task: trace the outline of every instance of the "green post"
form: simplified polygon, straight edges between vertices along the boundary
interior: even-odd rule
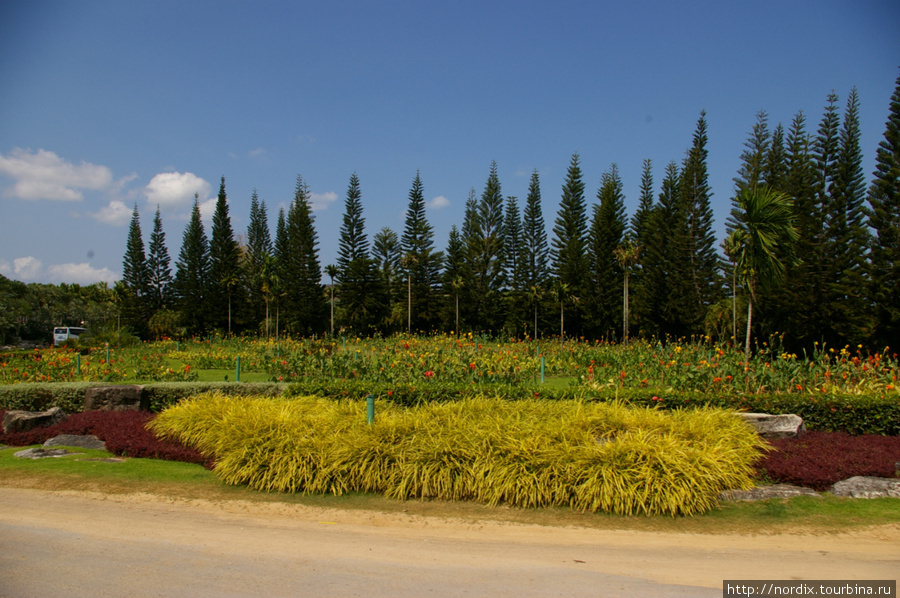
[[[540,368],[541,374],[541,383],[543,384],[545,381],[545,357],[541,355],[541,364]]]
[[[106,347],[106,363],[109,364],[109,346],[107,342]]]
[[[373,394],[369,394],[366,399],[367,403],[367,422],[369,425],[373,425],[375,420],[375,398]]]
[[[236,382],[240,382],[240,369],[241,371],[240,364],[240,356],[236,356]]]
[[[80,358],[80,353],[76,353],[76,372],[79,377],[81,373],[80,369],[81,367]]]

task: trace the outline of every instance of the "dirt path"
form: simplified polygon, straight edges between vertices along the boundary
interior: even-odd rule
[[[773,535],[759,536],[675,534],[545,527],[502,523],[469,523],[443,519],[369,512],[332,510],[285,504],[181,500],[141,494],[107,496],[97,493],[0,488],[0,597],[23,598],[52,595],[104,597],[109,596],[517,596],[721,596],[722,579],[896,579],[900,573],[900,526],[895,525],[844,534],[819,536]]]

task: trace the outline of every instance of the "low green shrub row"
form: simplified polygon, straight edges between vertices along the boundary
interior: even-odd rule
[[[8,410],[17,409],[31,411],[41,411],[54,407],[59,407],[69,414],[83,411],[85,393],[89,388],[105,386],[96,382],[72,382],[70,383],[59,383],[0,385],[0,410]],[[186,398],[204,393],[215,392],[233,396],[278,396],[284,392],[286,385],[277,383],[197,382],[167,382],[143,385],[143,393],[148,397],[151,411],[157,412]]]
[[[587,389],[577,386],[558,388],[547,385],[517,386],[501,384],[491,385],[441,384],[393,385],[387,382],[377,383],[354,380],[334,380],[297,383],[289,385],[280,383],[194,382],[167,382],[144,385],[144,392],[148,394],[152,411],[159,411],[188,397],[208,392],[217,391],[227,395],[292,396],[316,396],[333,399],[360,399],[372,394],[399,406],[410,406],[433,402],[455,401],[476,396],[483,396],[513,400],[530,399],[608,401],[618,399],[632,404],[669,410],[708,406],[744,411],[778,414],[794,413],[802,417],[808,429],[824,431],[841,431],[856,435],[870,434],[900,436],[900,394],[822,395],[777,393],[736,396],[718,396],[689,391],[642,389]],[[57,406],[70,413],[82,411],[85,391],[99,385],[95,382],[0,385],[0,409],[20,409],[38,411]]]
[[[670,412],[635,407],[616,402],[552,401],[533,399],[506,401],[482,396],[406,408],[378,399],[374,425],[367,425],[365,400],[334,401],[312,396],[277,400],[261,398],[238,399],[215,394],[195,397],[162,412],[150,425],[153,432],[178,439],[216,461],[214,471],[225,483],[248,486],[259,491],[327,493],[374,492],[398,499],[425,498],[475,501],[524,507],[567,506],[580,510],[627,514],[693,515],[713,509],[722,490],[752,487],[753,466],[765,443],[733,413],[717,409],[699,409]]]
[[[575,386],[560,388],[543,385],[534,386],[443,384],[396,385],[348,380],[336,380],[327,382],[308,382],[291,384],[286,391],[287,396],[302,396],[311,395],[335,399],[360,399],[372,394],[398,405],[408,406],[431,402],[453,401],[475,396],[486,396],[515,400],[537,397],[552,400],[582,399],[592,401],[622,400],[631,404],[669,410],[708,406],[741,411],[777,414],[793,413],[803,417],[807,429],[824,431],[842,431],[855,435],[870,434],[900,436],[900,394],[833,395],[829,394],[774,393],[729,396],[713,395],[692,391],[608,388],[599,390]]]

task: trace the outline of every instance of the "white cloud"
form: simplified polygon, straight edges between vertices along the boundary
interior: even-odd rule
[[[35,280],[39,275],[42,268],[42,263],[39,259],[32,256],[24,257],[13,259],[13,273],[20,279]]]
[[[309,193],[309,202],[310,206],[313,211],[321,211],[327,209],[330,204],[335,202],[338,198],[337,193],[331,191],[323,193]]]
[[[450,201],[443,195],[434,197],[431,201],[427,202],[427,206],[434,209],[440,209],[450,206]]]
[[[261,158],[266,156],[267,154],[266,150],[262,148],[256,148],[248,153],[248,157],[253,158]]]
[[[218,198],[215,197],[199,203],[201,217],[201,221],[205,223],[211,223],[215,210]]]
[[[121,226],[129,223],[132,216],[132,209],[127,207],[122,201],[116,200],[112,200],[108,205],[93,213],[89,213],[90,216],[100,222],[116,226]]]
[[[193,199],[195,194],[205,197],[209,195],[211,187],[208,182],[192,173],[167,172],[158,174],[154,176],[144,190],[148,203],[152,205],[158,205],[162,207],[177,207],[188,203]]]
[[[52,265],[45,267],[40,259],[30,256],[14,258],[11,271],[8,262],[0,259],[0,273],[12,276],[16,279],[26,282],[38,282],[54,284],[65,283],[73,283],[85,285],[104,281],[112,284],[119,278],[118,274],[107,268],[95,268],[86,262],[80,263],[67,263]]]
[[[109,188],[113,183],[112,173],[109,168],[85,162],[75,165],[64,160],[52,152],[39,149],[36,153],[16,147],[8,155],[0,156],[0,172],[15,180],[15,184],[11,189],[7,189],[5,194],[19,199],[34,200],[44,199],[66,201],[79,201],[83,199],[82,189],[101,190]]]
[[[57,284],[60,283],[74,283],[83,285],[98,282],[104,282],[113,283],[119,278],[117,274],[107,268],[95,268],[86,262],[81,263],[68,263],[48,266],[47,271],[47,278],[49,282]]]

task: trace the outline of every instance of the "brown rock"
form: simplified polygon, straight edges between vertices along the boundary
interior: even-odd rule
[[[46,411],[40,412],[32,412],[20,410],[12,410],[5,413],[3,419],[3,431],[7,434],[26,431],[40,427],[48,427],[64,421],[67,416],[60,407],[52,407]]]
[[[149,397],[144,397],[143,385],[115,385],[113,386],[95,387],[87,390],[85,394],[84,411],[96,410],[105,411],[121,411],[138,410],[149,411]]]

